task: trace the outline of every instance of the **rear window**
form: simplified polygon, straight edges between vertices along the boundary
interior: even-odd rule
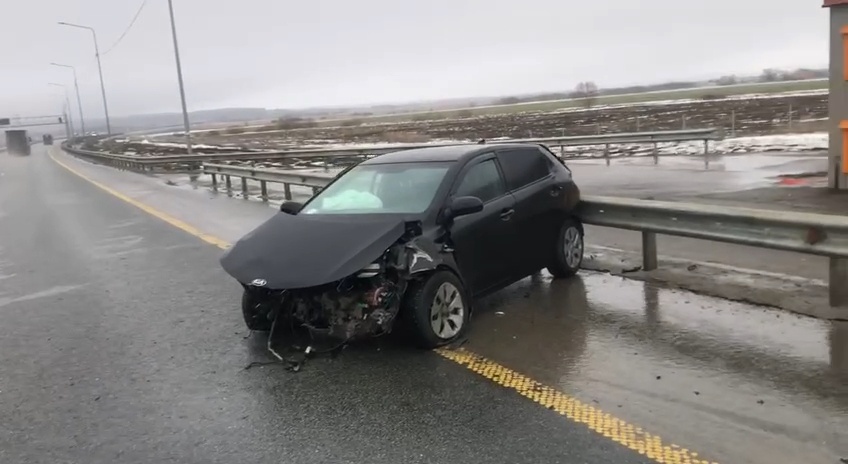
[[[551,162],[546,155],[536,148],[521,148],[517,149],[511,149],[498,152],[497,157],[506,177],[507,186],[509,190],[515,190],[532,183],[549,175],[551,171]]]

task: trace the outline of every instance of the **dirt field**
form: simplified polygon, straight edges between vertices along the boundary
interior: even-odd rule
[[[477,116],[459,119],[443,119],[352,125],[350,121],[343,126],[235,133],[238,129],[230,129],[228,134],[217,132],[206,132],[195,135],[196,143],[256,149],[280,149],[294,146],[348,143],[421,143],[436,140],[471,140],[500,137],[518,138],[666,130],[689,128],[724,127],[727,135],[743,136],[820,131],[825,130],[828,107],[828,96],[826,92],[812,91],[742,98],[738,97],[698,100],[652,102],[640,104],[598,106],[590,109],[573,108],[547,112],[541,111]],[[180,141],[175,138],[167,137],[163,141]]]

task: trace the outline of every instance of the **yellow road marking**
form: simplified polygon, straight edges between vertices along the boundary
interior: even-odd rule
[[[541,405],[560,414],[575,422],[584,424],[591,430],[609,439],[660,463],[687,464],[717,464],[700,458],[698,454],[682,447],[664,442],[659,436],[648,433],[641,428],[617,418],[594,407],[488,359],[463,349],[454,350],[436,349],[438,354],[470,370],[499,385],[511,389]]]
[[[486,358],[463,349],[453,350],[437,348],[436,353],[446,359],[456,363],[496,384],[513,390],[525,397],[575,422],[586,425],[589,429],[607,438],[659,463],[670,464],[718,464],[701,458],[698,453],[663,441],[659,436],[648,433],[641,428],[617,418],[577,399],[534,380]],[[206,233],[184,222],[125,195],[92,179],[57,159],[50,153],[51,159],[67,170],[112,195],[182,230],[222,249],[230,248],[230,244],[224,240]]]

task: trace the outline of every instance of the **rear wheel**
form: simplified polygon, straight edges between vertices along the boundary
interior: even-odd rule
[[[426,278],[411,284],[406,293],[404,310],[411,334],[416,344],[422,348],[431,349],[451,343],[463,335],[466,331],[470,317],[470,306],[463,285],[456,275],[448,271],[437,271]]]
[[[244,320],[248,329],[256,331],[270,331],[272,322],[268,317],[270,311],[269,302],[259,297],[256,293],[244,290],[241,303]]]
[[[573,276],[578,272],[582,263],[584,248],[584,238],[582,229],[579,222],[574,218],[569,217],[563,221],[557,237],[554,253],[554,259],[547,269],[555,278],[564,278]]]

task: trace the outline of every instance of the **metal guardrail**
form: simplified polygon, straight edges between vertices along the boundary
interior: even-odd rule
[[[476,142],[436,144],[411,144],[369,147],[295,150],[181,155],[145,156],[107,153],[85,150],[63,144],[63,149],[77,156],[121,168],[142,171],[150,171],[159,169],[196,171],[200,169],[201,163],[254,160],[315,159],[354,157],[368,157],[403,150],[428,147],[454,145],[472,145]],[[603,145],[606,164],[610,165],[610,149],[611,145],[630,144],[654,144],[654,162],[658,163],[657,143],[675,143],[693,141],[704,141],[704,165],[708,167],[709,142],[724,139],[723,130],[718,128],[684,130],[607,134],[584,136],[573,136],[527,139],[495,139],[488,142],[492,144],[503,143],[539,143],[547,145],[553,149],[561,148],[560,156],[565,157],[565,147]]]
[[[642,270],[651,271],[658,268],[657,234],[684,237],[821,256],[830,258],[829,292],[830,306],[848,306],[848,217],[831,215],[791,212],[690,203],[593,196],[585,196],[578,207],[577,214],[585,224],[638,231],[642,234]],[[334,177],[311,174],[300,174],[270,169],[204,164],[204,172],[213,176],[213,185],[217,191],[217,176],[225,176],[228,193],[232,190],[231,177],[240,177],[242,181],[242,195],[248,197],[248,180],[260,181],[263,200],[268,201],[266,182],[285,184],[286,199],[291,199],[290,185],[312,186],[314,192],[327,185]]]
[[[223,178],[226,191],[232,194],[232,177],[237,177],[241,179],[241,190],[244,198],[248,197],[249,190],[247,180],[259,181],[260,185],[261,197],[263,201],[268,201],[267,182],[284,184],[284,193],[287,200],[292,200],[291,185],[307,186],[312,188],[314,194],[333,180],[334,176],[329,175],[301,174],[293,172],[238,166],[203,163],[202,167],[203,173],[211,175],[212,189],[217,191],[219,178]]]

